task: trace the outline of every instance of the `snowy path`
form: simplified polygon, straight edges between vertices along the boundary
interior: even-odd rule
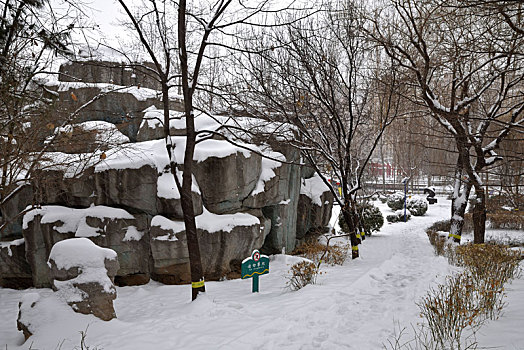
[[[280,255],[271,260],[271,273],[260,279],[260,294],[250,294],[250,281],[237,280],[206,283],[208,292],[193,303],[188,302],[190,292],[188,286],[166,286],[154,283],[139,287],[118,287],[118,297],[115,303],[118,319],[107,322],[98,321],[94,317],[75,314],[66,309],[57,313],[57,317],[46,324],[31,339],[36,349],[55,349],[58,343],[64,339],[63,350],[78,346],[78,332],[89,324],[87,344],[105,349],[331,349],[381,349],[393,332],[397,322],[403,327],[418,321],[418,308],[415,304],[431,285],[441,281],[451,270],[444,258],[435,256],[424,231],[432,222],[446,218],[449,211],[449,202],[439,198],[439,204],[430,207],[427,216],[414,218],[407,223],[385,224],[381,232],[365,240],[361,248],[362,259],[347,262],[342,266],[326,267],[317,285],[311,285],[297,292],[285,290],[285,276],[294,258]],[[17,304],[23,291],[0,289],[0,348],[7,343],[9,349],[27,349],[30,344],[20,345],[24,338],[16,329]],[[38,290],[44,294],[52,294],[49,290]]]

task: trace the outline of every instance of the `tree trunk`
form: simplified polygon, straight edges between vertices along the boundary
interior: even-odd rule
[[[480,185],[475,187],[476,198],[476,202],[473,209],[473,214],[472,214],[474,230],[474,244],[480,244],[484,243],[485,239],[485,230],[487,209],[486,208],[486,195],[484,190]]]
[[[356,215],[355,217],[354,207],[351,202],[346,202],[342,209],[343,217],[347,224],[349,230],[350,236],[350,240],[352,248],[352,259],[355,259],[359,257],[359,253],[358,246],[361,242],[357,237],[356,233],[358,228],[357,224],[355,221]]]
[[[192,168],[196,137],[194,122],[194,114],[192,100],[192,95],[194,82],[190,82],[188,67],[188,59],[186,47],[186,0],[179,1],[178,26],[178,34],[181,75],[182,75],[182,87],[184,99],[184,109],[186,120],[186,143],[184,161],[183,179],[181,189],[181,198],[189,257],[192,286],[192,300],[196,299],[199,292],[205,292],[204,275],[202,266],[195,219],[191,189],[192,185]]]
[[[472,186],[469,181],[464,182],[462,178],[463,170],[462,158],[459,153],[455,173],[455,182],[451,209],[450,232],[448,238],[459,244],[461,240],[462,231],[464,224],[464,216]]]

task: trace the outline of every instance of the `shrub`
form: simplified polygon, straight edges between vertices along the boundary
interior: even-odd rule
[[[451,221],[449,220],[444,220],[433,223],[427,230],[428,231],[438,231],[449,232],[451,228]]]
[[[523,212],[519,211],[498,210],[487,214],[487,219],[491,228],[498,229],[524,230],[524,216]]]
[[[396,192],[387,197],[387,201],[386,202],[389,208],[393,210],[397,210],[405,208],[404,207],[404,193],[400,192]]]
[[[299,255],[304,257],[314,262],[315,264],[319,264],[321,257],[324,263],[334,265],[342,265],[347,257],[350,246],[348,245],[332,245],[327,247],[316,240],[309,240],[295,249],[293,252],[294,255]],[[326,252],[325,256],[322,258],[322,256]]]
[[[372,234],[372,233],[380,230],[384,223],[384,218],[379,208],[373,204],[369,202],[365,202],[358,205],[357,208],[358,212],[361,213],[361,218],[364,229],[367,234]]]
[[[411,196],[413,197],[407,199],[407,204],[406,202],[407,207],[410,211],[413,216],[420,216],[424,215],[427,211],[428,209],[428,205],[427,200],[423,198],[418,196]]]
[[[449,249],[454,251],[452,263],[464,267],[464,272],[447,278],[446,283],[430,290],[418,305],[422,315],[427,321],[433,340],[438,342],[440,348],[460,348],[463,330],[468,327],[474,331],[483,324],[484,320],[489,319],[494,320],[498,318],[504,306],[504,284],[510,280],[519,277],[521,272],[519,264],[520,254],[501,245],[469,244]]]
[[[339,216],[338,221],[340,229],[345,233],[349,233],[349,228],[345,220],[341,209]]]
[[[386,218],[387,221],[391,223],[399,222],[403,222],[404,220],[404,210],[402,209],[395,211],[395,213],[391,215],[387,215]],[[406,210],[406,220],[408,220],[411,218],[411,214],[409,210]]]
[[[384,223],[384,218],[379,208],[373,204],[369,202],[364,202],[357,205],[357,211],[360,215],[365,232],[369,234],[380,230]],[[342,231],[349,234],[349,228],[345,221],[341,212],[339,216],[339,225]]]
[[[315,284],[318,273],[319,275],[319,270],[316,264],[310,261],[302,261],[291,266],[290,272],[291,274],[288,279],[287,284],[288,288],[295,291],[300,289],[304,287],[309,284]]]
[[[493,284],[495,280],[497,284],[502,284],[511,279],[518,277],[520,270],[519,264],[521,256],[519,252],[512,250],[505,246],[489,244],[469,244],[456,247],[456,265],[465,267],[478,280],[490,280]]]
[[[449,249],[453,250],[452,243],[448,242],[447,237],[451,227],[451,220],[444,220],[433,223],[426,231],[429,240],[435,251],[435,254],[441,256],[447,256]]]
[[[439,349],[461,349],[462,332],[469,326],[474,331],[481,326],[482,322],[477,318],[481,312],[481,308],[478,302],[479,296],[479,292],[475,287],[470,275],[466,273],[462,273],[448,277],[445,283],[430,290],[418,305],[422,316],[426,319],[431,335],[432,340],[437,343]]]
[[[443,231],[437,231],[427,230],[426,232],[430,241],[430,242],[433,247],[435,251],[435,254],[439,256],[443,256],[445,255],[448,242],[447,241],[447,234],[442,232]]]

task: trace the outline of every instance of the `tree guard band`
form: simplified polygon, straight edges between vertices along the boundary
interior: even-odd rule
[[[352,246],[352,251],[358,251],[359,250],[358,246]]]
[[[192,288],[199,288],[204,287],[205,282],[206,281],[202,280],[198,282],[192,282]]]
[[[451,234],[451,232],[448,236],[448,238],[451,237],[457,239],[459,239],[460,241],[461,237],[462,236],[455,234]]]

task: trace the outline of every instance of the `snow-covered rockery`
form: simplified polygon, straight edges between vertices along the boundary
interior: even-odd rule
[[[128,285],[147,283],[151,278],[166,283],[186,283],[190,281],[188,252],[180,196],[169,168],[169,162],[162,133],[158,106],[162,103],[142,88],[138,89],[149,97],[145,98],[132,89],[121,89],[114,93],[110,105],[112,116],[126,110],[129,99],[137,98],[143,111],[135,114],[138,134],[129,134],[130,143],[125,137],[112,137],[105,147],[86,148],[82,153],[80,146],[63,151],[57,146],[43,156],[38,174],[2,206],[2,219],[10,219],[9,230],[0,232],[0,285],[14,287],[51,287],[50,271],[47,262],[52,248],[58,242],[74,238],[88,239],[99,246],[112,249],[118,256],[119,267],[115,277],[115,284]],[[242,260],[256,248],[268,254],[293,250],[309,230],[326,227],[330,216],[332,201],[331,194],[321,180],[315,177],[311,169],[300,165],[300,152],[281,140],[292,135],[287,129],[284,136],[262,122],[251,118],[235,119],[223,116],[217,117],[202,114],[195,117],[196,129],[204,135],[206,130],[222,132],[224,125],[244,126],[253,131],[269,132],[273,136],[246,138],[251,133],[229,132],[227,136],[243,136],[234,145],[221,138],[201,139],[195,148],[192,193],[202,259],[206,279],[211,280],[236,275]],[[179,111],[174,110],[170,127],[176,162],[183,164],[185,144],[185,122]],[[84,96],[81,87],[68,82],[67,89],[60,87],[59,92],[68,91],[61,99],[76,96],[71,108],[92,98],[92,91]],[[89,88],[107,92],[109,81],[92,81],[98,76],[109,76],[98,71],[89,76]],[[103,130],[96,133],[97,141],[111,128],[105,123],[89,123],[89,131],[100,126]],[[122,117],[123,123],[114,125],[119,131],[129,123]],[[74,76],[75,67],[68,65],[68,72]],[[179,166],[176,176],[182,177],[183,167]],[[66,135],[74,143],[75,133]],[[99,112],[92,119],[99,119]]]

